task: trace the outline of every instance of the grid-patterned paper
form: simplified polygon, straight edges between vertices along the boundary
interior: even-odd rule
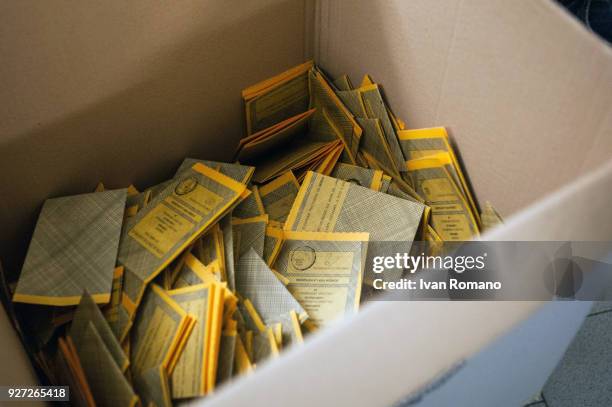
[[[109,301],[112,288],[113,272],[115,267],[126,199],[126,190],[122,189],[51,199],[45,201],[36,226],[14,296],[14,301],[50,305],[77,305],[85,288],[97,303],[105,303]]]
[[[303,183],[285,226],[286,230],[297,231],[342,232],[369,232],[368,256],[367,265],[374,256],[387,256],[396,253],[409,252],[421,221],[424,205],[419,203],[402,199],[317,173],[309,172]],[[402,269],[386,269],[384,275],[385,279],[393,280],[401,277]],[[367,284],[372,282],[374,275],[368,268],[364,279]],[[324,208],[334,208],[328,211]],[[328,214],[335,213],[333,217]]]
[[[263,257],[264,252],[265,234],[267,223],[264,216],[260,221],[253,222],[233,224],[232,229],[234,248],[237,252],[238,257],[244,255],[249,249],[253,249],[259,256]]]
[[[272,220],[279,222],[284,222],[290,210],[299,188],[293,182],[286,182],[266,195],[261,197],[264,207]]]
[[[395,241],[412,242],[420,223],[424,205],[398,198],[350,183],[310,171],[301,188],[305,190],[301,200],[296,200],[291,213],[296,215],[284,226],[289,230],[299,231],[344,232],[370,232],[370,241]],[[326,230],[301,229],[296,227],[302,218],[315,212],[314,208],[326,208],[332,204],[331,199],[336,195],[317,193],[325,183],[331,191],[342,188],[347,188],[346,196],[340,202],[332,203],[340,205],[338,216],[333,224],[329,224],[330,228]]]
[[[299,315],[305,317],[306,313],[303,308],[273,273],[257,253],[251,249],[246,254],[241,257],[236,266],[236,284],[237,292],[244,297],[250,300],[266,325],[270,325],[282,321],[283,315],[288,314],[291,310],[295,310]]]
[[[338,163],[331,174],[332,177],[356,184],[368,188],[372,189],[373,181],[375,185],[377,181],[382,182],[382,171],[352,165],[343,163]]]
[[[227,215],[221,219],[220,224],[222,230],[224,243],[225,259],[226,265],[225,263],[226,274],[228,286],[230,290],[235,291],[235,256],[233,248],[234,247],[232,226],[231,221],[232,214],[231,212]]]
[[[82,298],[74,314],[73,320],[70,329],[70,334],[77,348],[81,346],[81,340],[84,340],[86,336],[85,332],[88,328],[89,324],[92,324],[118,368],[123,372],[127,369],[129,362],[128,358],[121,347],[111,328],[106,321],[102,313],[89,294],[85,293]]]
[[[170,377],[170,382],[173,399],[190,398],[204,395],[203,379],[206,373],[205,368],[206,337],[212,335],[212,332],[207,332],[207,327],[211,326],[207,319],[209,313],[210,297],[210,285],[184,290],[173,290],[168,293],[175,302],[187,312],[198,320],[188,338],[184,348]]]
[[[234,360],[236,343],[236,332],[224,332],[221,337],[219,352],[217,374],[217,383],[219,384],[231,378],[233,373]]]
[[[99,333],[91,322],[89,322],[82,333],[83,337],[75,346],[93,396],[97,405],[102,406],[132,406],[138,397],[134,392],[132,387],[122,372],[114,362],[112,357]]]
[[[357,234],[354,240],[339,240],[335,241],[330,237],[323,240],[316,237],[316,231],[311,238],[304,238],[296,239],[289,237],[285,240],[283,247],[274,265],[277,271],[291,280],[287,287],[291,293],[298,292],[302,289],[318,289],[322,292],[327,292],[329,297],[324,299],[324,301],[332,300],[345,303],[341,310],[338,306],[339,313],[336,317],[356,312],[358,307],[361,288],[363,264],[365,257],[362,249],[367,247],[367,239],[358,239],[358,236],[363,234]],[[344,268],[338,269],[333,266],[340,263],[340,257],[347,257],[351,259],[350,264],[343,264]],[[291,261],[295,262],[297,258],[307,262],[299,267],[291,267]],[[307,312],[313,317],[308,306],[305,302],[303,305]],[[331,294],[331,292],[346,293],[344,299],[341,294]],[[320,307],[322,303],[316,303],[314,307]],[[336,234],[341,239],[341,234]]]
[[[146,283],[150,281],[170,263],[179,253],[217,220],[239,197],[245,187],[218,172],[203,166],[205,173],[190,169],[183,171],[180,177],[170,184],[152,201],[134,217],[129,219],[124,230],[119,250],[119,260],[125,268]],[[160,218],[158,227],[151,227],[156,221]],[[129,279],[126,271],[126,284]],[[170,227],[166,227],[163,223],[170,224]],[[158,231],[162,228],[166,228],[163,232]],[[136,230],[140,239],[136,238]],[[168,244],[163,247],[158,244]],[[176,229],[180,231],[172,234]],[[188,189],[182,190],[183,186]]]
[[[239,218],[247,218],[264,215],[265,214],[257,186],[253,185],[249,187],[252,193],[246,198],[238,204],[232,213],[232,216]]]
[[[168,377],[166,371],[163,366],[159,365],[148,369],[140,375],[134,377],[133,382],[134,387],[141,397],[143,406],[172,407],[171,392]]]

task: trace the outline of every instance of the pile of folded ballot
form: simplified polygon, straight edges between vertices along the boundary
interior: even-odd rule
[[[373,274],[367,267],[369,257],[394,252],[409,252],[414,242],[428,242],[430,250],[437,250],[447,241],[466,241],[502,221],[489,203],[480,211],[445,128],[410,129],[391,112],[379,85],[366,75],[356,88],[345,74],[333,80],[310,61],[243,90],[246,136],[240,140],[232,163],[186,158],[171,179],[139,191],[134,185],[120,189],[108,189],[100,182],[93,192],[45,200],[17,283],[4,284],[3,296],[11,298],[16,324],[44,383],[70,386],[71,403],[86,406],[170,406],[181,400],[205,397],[225,382],[251,371],[288,348],[300,345],[309,334],[355,312],[371,294]],[[385,279],[402,278],[401,270],[388,270]]]

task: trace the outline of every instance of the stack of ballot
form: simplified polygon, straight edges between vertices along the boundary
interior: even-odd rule
[[[51,384],[70,385],[73,405],[169,406],[178,401],[204,397],[232,378],[249,373],[284,350],[302,343],[304,336],[357,311],[373,278],[367,262],[373,256],[409,252],[415,240],[432,243],[432,250],[447,241],[469,240],[501,220],[488,202],[482,217],[445,128],[409,129],[387,106],[380,88],[368,75],[356,89],[345,75],[331,81],[318,66],[308,62],[243,90],[247,133],[239,143],[233,163],[186,158],[171,179],[140,191],[135,186],[108,190],[101,182],[92,193],[47,200],[43,205],[17,285],[2,281],[2,297],[12,297],[11,312],[37,366]],[[386,278],[400,278],[404,270],[390,270]]]

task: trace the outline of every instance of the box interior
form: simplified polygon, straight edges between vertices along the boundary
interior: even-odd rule
[[[553,1],[508,2],[503,0],[449,1],[385,1],[322,0],[317,10],[319,42],[315,58],[333,74],[348,72],[354,81],[360,81],[363,74],[368,73],[384,85],[385,94],[396,114],[404,119],[409,129],[445,125],[455,140],[478,199],[491,201],[506,217],[595,168],[612,157],[612,140],[609,131],[612,125],[612,91],[612,49],[583,27]]]
[[[432,2],[428,0],[394,1],[305,0],[296,2],[272,0],[254,2],[192,1],[161,4],[147,1],[51,3],[28,0],[0,5],[0,56],[0,102],[0,260],[11,277],[19,270],[40,205],[45,198],[89,191],[101,180],[110,187],[145,186],[167,179],[185,156],[229,160],[243,129],[240,89],[312,57],[333,75],[347,72],[356,84],[366,72],[381,84],[394,112],[412,128],[446,125],[455,140],[478,199],[492,201],[504,216],[528,216],[518,211],[606,163],[612,156],[611,115],[612,51],[549,1],[515,2],[492,0]],[[480,307],[476,305],[425,305],[401,304],[407,311],[391,313],[399,319],[380,321],[380,342],[388,335],[410,335],[403,315],[409,314],[422,325],[424,338],[435,336],[440,325],[430,325],[424,315],[448,324],[450,306],[464,327],[447,325],[445,333],[457,328],[469,338],[465,326],[483,332],[468,349],[475,350],[538,307],[530,305]],[[313,360],[323,360],[331,351],[333,335],[371,329],[389,305],[375,305],[356,320],[344,322],[307,345]],[[507,229],[511,237],[525,239],[562,232],[564,240],[572,238],[571,228],[558,226],[568,213],[560,210],[554,224],[541,219],[539,228]],[[26,359],[16,351],[5,314],[0,312],[0,353],[28,372]],[[290,369],[305,360],[299,350],[277,360],[275,369]],[[503,311],[500,325],[481,330],[478,326],[478,312],[491,316]],[[413,372],[419,383],[452,364],[453,356],[427,371]],[[576,225],[592,201],[581,200],[572,212]],[[366,338],[354,341],[346,352],[364,353]],[[598,235],[609,237],[612,223],[608,215]],[[362,366],[375,367],[373,360],[365,358]],[[415,365],[427,366],[426,358]],[[1,382],[8,372],[0,371]]]

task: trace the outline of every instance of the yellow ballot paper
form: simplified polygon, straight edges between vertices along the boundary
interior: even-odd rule
[[[174,289],[203,284],[206,284],[216,282],[221,282],[221,275],[219,267],[219,261],[216,260],[208,265],[205,265],[190,253],[187,253],[186,259],[173,286]]]
[[[282,148],[282,146],[303,135],[307,132],[309,120],[316,109],[311,109],[306,111],[244,138],[240,140],[238,148],[235,157],[238,160],[245,162],[250,162],[275,148]]]
[[[302,185],[284,227],[284,231],[349,232],[362,232],[369,233],[368,258],[375,256],[391,256],[397,253],[409,252],[421,221],[424,205],[399,198],[351,183],[309,171]],[[403,271],[399,269],[386,269],[382,277],[386,279],[398,279]],[[374,277],[370,270],[367,270],[364,281],[370,285]]]
[[[345,148],[340,140],[336,140],[329,145],[329,146],[321,155],[311,162],[295,171],[297,181],[301,183],[307,171],[313,171],[328,175],[329,175],[338,161],[345,153]]]
[[[169,291],[170,297],[186,312],[196,318],[196,323],[173,372],[171,377],[172,399],[189,398],[204,395],[206,391],[206,383],[207,361],[210,343],[211,327],[214,299],[214,292],[215,284],[202,284]]]
[[[125,228],[119,250],[119,261],[135,276],[146,284],[154,278],[191,243],[236,204],[246,186],[198,162],[190,169],[184,171],[145,208],[129,221]],[[142,293],[133,300],[138,305]],[[131,274],[126,273],[126,284]]]
[[[437,156],[427,156],[410,161],[406,165],[418,193],[426,200],[426,204],[431,207],[431,218],[432,226],[441,238],[446,241],[467,241],[479,235],[477,223],[466,200],[442,161],[438,160]]]
[[[383,130],[387,146],[391,154],[396,171],[405,172],[404,157],[392,122],[388,113],[388,109],[376,84],[372,84],[363,86],[358,89],[361,95],[365,109],[367,114],[367,118],[380,120],[380,124]]]
[[[336,149],[340,141],[333,139],[334,140],[321,141],[299,140],[289,145],[282,149],[277,149],[270,152],[265,161],[257,162],[257,168],[253,178],[255,182],[262,183],[266,182],[290,170],[296,173],[310,166],[317,165],[332,151]]]
[[[120,312],[119,310],[121,306],[121,299],[123,291],[123,283],[124,267],[120,266],[115,268],[113,275],[113,281],[112,286],[111,297],[108,305],[104,309],[104,315],[108,322],[113,322],[120,318],[119,314]]]
[[[203,160],[191,158],[186,158],[177,170],[174,177],[177,178],[182,172],[191,168],[196,164],[199,163],[209,167],[234,180],[245,185],[249,183],[255,171],[255,167],[243,165],[236,163],[229,163],[207,160]]]
[[[362,133],[362,129],[357,123],[351,113],[336,94],[323,74],[318,69],[314,68],[309,72],[309,82],[311,98],[310,107],[316,109],[312,120],[310,132],[311,136],[318,137],[329,135],[329,131],[332,130],[332,139],[337,138],[341,140],[345,147],[346,159],[351,163],[355,163]]]
[[[252,365],[248,355],[245,347],[240,337],[241,336],[236,336],[236,345],[234,363],[234,372],[238,375],[251,372],[252,370]]]
[[[314,65],[312,61],[308,61],[276,76],[258,83],[242,91],[242,96],[245,103],[247,134],[252,134],[308,110],[309,100],[308,73]]]
[[[295,311],[290,311],[291,337],[291,343],[303,343],[303,336],[300,322],[298,317]]]
[[[163,288],[167,290],[171,288],[177,280],[178,276],[182,270],[185,263],[186,257],[193,252],[195,253],[197,252],[196,247],[200,242],[200,238],[186,248],[178,257],[174,259],[168,267],[156,278],[155,282]]]
[[[253,305],[251,301],[247,298],[242,298],[238,304],[238,309],[243,319],[244,324],[243,324],[246,329],[252,331],[265,332],[266,326],[261,317]],[[248,349],[250,344],[246,341],[246,343]]]
[[[296,232],[286,231],[284,244],[275,264],[278,272],[289,279],[288,289],[304,308],[312,321],[318,326],[324,326],[343,315],[355,313],[359,306],[363,270],[369,235],[365,233]]]
[[[39,216],[13,298],[13,302],[61,306],[75,305],[79,303],[83,290],[87,290],[95,302],[104,304],[109,302],[120,237],[126,198],[126,189],[76,195],[46,200]]]
[[[224,255],[225,257],[223,233],[218,222],[212,228],[199,239],[195,243],[193,251],[201,262],[206,265],[208,265],[216,261],[220,271],[222,281],[226,281],[225,264]]]
[[[291,208],[300,186],[292,171],[289,171],[270,182],[262,186],[259,191],[264,208],[270,219],[282,223],[285,221],[288,214]]]
[[[172,373],[172,364],[180,356],[181,346],[185,344],[185,339],[193,326],[193,319],[159,286],[152,284],[141,304],[131,333],[131,371],[134,377],[134,385],[146,405],[150,400],[160,405],[166,405],[170,398],[167,386],[159,386],[164,380],[164,376]]]
[[[428,255],[434,256],[439,255],[442,253],[444,242],[433,228],[431,225],[427,224],[425,228],[423,240],[427,242],[428,246]]]
[[[477,222],[479,222],[477,207],[453,148],[450,143],[446,129],[443,127],[435,127],[433,128],[415,129],[399,131],[398,135],[402,149],[405,155],[407,161],[423,157],[435,155],[448,162],[452,168],[446,167],[470,205],[470,208]],[[444,154],[449,154],[445,158]]]
[[[344,147],[341,142],[337,142],[336,146],[321,160],[319,164],[313,167],[313,171],[321,173],[325,175],[330,175],[333,170],[341,157],[344,151]],[[302,171],[299,175],[298,181],[301,181],[305,177],[306,171]]]

